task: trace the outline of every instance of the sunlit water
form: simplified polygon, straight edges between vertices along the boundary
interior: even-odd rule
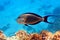
[[[15,35],[13,34],[20,30],[24,30],[28,32],[29,33],[39,33],[43,30],[47,30],[52,32],[53,33],[59,30],[60,30],[60,0],[0,0],[0,30],[4,30],[2,31],[8,36],[10,36]],[[31,27],[28,27],[23,24],[18,24],[16,20],[18,16],[24,13],[26,13],[27,12],[32,12],[37,14],[43,17],[47,15],[56,15],[54,16],[48,17],[48,21],[53,23],[54,24],[44,23],[46,22],[41,22],[35,25],[28,25]]]

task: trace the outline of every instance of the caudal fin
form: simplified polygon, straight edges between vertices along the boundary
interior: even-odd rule
[[[48,22],[48,17],[53,16],[51,15],[47,15],[49,16],[45,16],[43,21],[47,23],[53,24],[50,22]]]

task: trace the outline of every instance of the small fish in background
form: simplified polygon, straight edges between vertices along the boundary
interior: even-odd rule
[[[20,24],[25,24],[27,27],[29,23],[29,25],[34,25],[39,23],[43,21],[47,23],[51,23],[47,21],[47,20],[49,16],[53,16],[54,15],[50,15],[43,17],[42,17],[34,13],[32,13],[28,12],[30,13],[25,13],[18,17],[16,21]]]

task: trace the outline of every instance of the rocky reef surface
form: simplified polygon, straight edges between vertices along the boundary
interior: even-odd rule
[[[21,31],[16,32],[14,36],[8,37],[2,33],[4,32],[2,31],[0,31],[0,40],[60,40],[60,31],[55,32],[54,34],[48,31],[44,30],[40,32],[40,34],[35,33],[31,34],[29,34],[25,31],[23,30],[19,30]]]

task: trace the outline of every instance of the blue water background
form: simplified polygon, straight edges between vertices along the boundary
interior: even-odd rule
[[[28,31],[26,32],[28,33],[39,33],[43,30],[47,30],[53,33],[54,33],[59,30],[60,30],[60,0],[0,0],[0,31],[1,29],[4,33],[5,34],[7,35],[5,36],[10,36],[14,35],[17,31],[22,30]],[[31,27],[28,27],[23,24],[18,24],[16,20],[18,16],[24,13],[26,13],[27,12],[32,12],[37,14],[43,17],[49,15],[57,15],[55,16],[48,17],[48,21],[51,22],[55,23],[54,24],[44,23],[46,22],[41,22],[35,25],[28,25]]]

